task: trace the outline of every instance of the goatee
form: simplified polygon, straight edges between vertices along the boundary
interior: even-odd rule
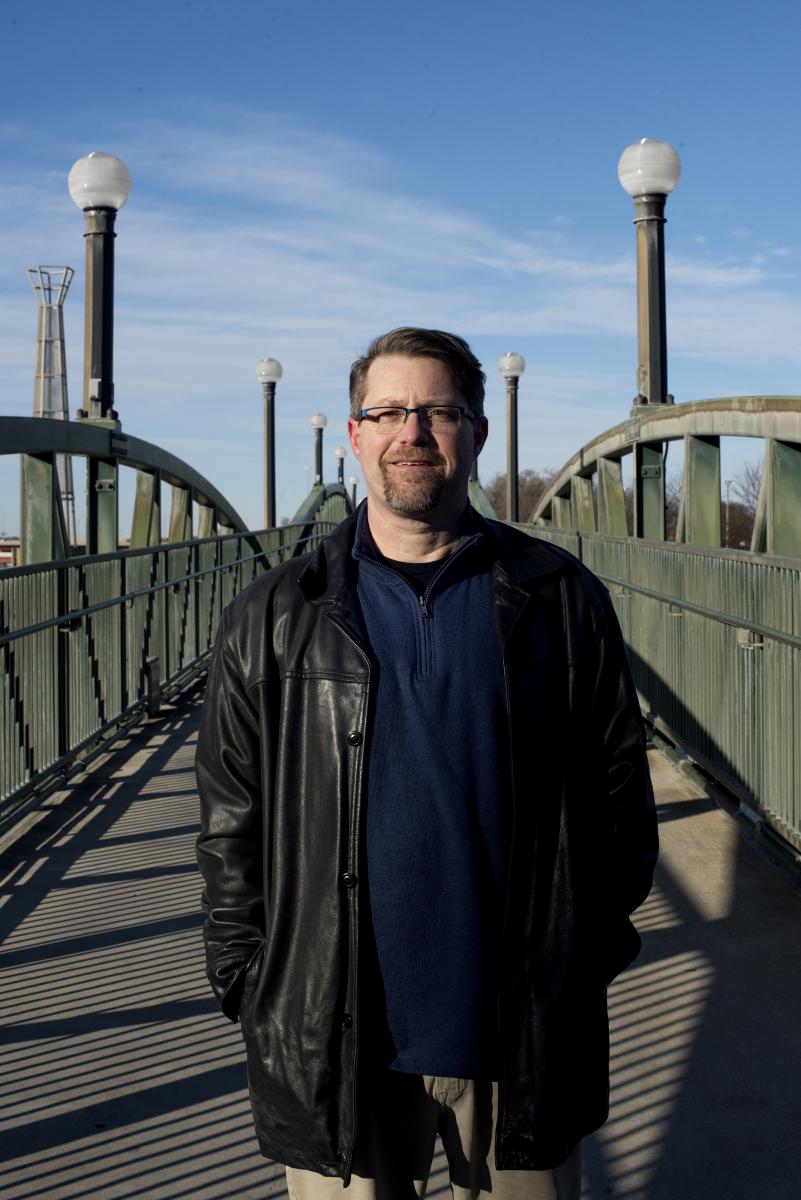
[[[395,512],[402,515],[410,515],[429,512],[436,507],[445,485],[445,475],[441,458],[418,459],[429,465],[416,469],[413,476],[405,477],[393,475],[387,462],[382,461],[380,465],[384,490],[385,503]]]

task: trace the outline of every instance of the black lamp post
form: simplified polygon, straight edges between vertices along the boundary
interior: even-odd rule
[[[674,398],[668,393],[664,231],[666,198],[677,186],[681,171],[679,155],[667,142],[645,138],[625,149],[617,165],[620,184],[634,200],[637,243],[637,284],[638,354],[636,406],[672,403]],[[638,443],[634,447],[634,535],[660,541],[665,537],[664,505],[665,487],[662,442]]]
[[[264,410],[264,450],[263,473],[263,518],[265,530],[274,528],[276,521],[275,437],[275,418],[274,405],[276,385],[283,375],[282,365],[276,360],[271,358],[264,358],[257,363],[256,374],[262,385]]]
[[[667,364],[664,233],[666,198],[677,186],[681,171],[680,159],[673,147],[662,141],[646,138],[626,148],[619,161],[618,172],[621,185],[634,199],[637,237],[638,363],[636,404],[670,403],[672,399],[667,392]]]
[[[323,431],[327,424],[327,418],[324,413],[316,412],[310,418],[310,424],[314,430],[314,453],[315,457],[314,478],[314,486],[321,486],[323,482]]]
[[[498,368],[506,383],[507,415],[507,461],[506,498],[507,520],[516,523],[519,519],[518,480],[518,415],[517,411],[519,378],[524,373],[526,365],[522,356],[509,351],[498,361]]]
[[[344,487],[344,463],[347,453],[346,449],[342,446],[339,446],[334,449],[334,455],[337,461],[337,480],[338,484]]]
[[[117,416],[114,412],[113,355],[114,275],[114,228],[117,212],[125,203],[131,190],[131,176],[125,164],[116,156],[100,152],[93,152],[78,160],[69,171],[68,186],[71,198],[84,213],[86,225],[85,329],[83,412],[90,419],[113,420]]]
[[[125,203],[131,190],[131,176],[125,164],[115,156],[101,152],[93,152],[78,160],[69,171],[68,188],[72,200],[84,212],[86,249],[84,370],[83,406],[76,416],[118,428],[118,418],[114,406],[113,354],[114,319],[114,228],[117,212]],[[117,552],[119,516],[116,463],[114,459],[89,458],[87,463],[86,482],[86,549],[89,554]]]

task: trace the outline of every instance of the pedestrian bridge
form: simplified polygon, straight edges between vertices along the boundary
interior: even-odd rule
[[[213,486],[178,460],[109,426],[1,418],[0,449],[23,456],[25,566],[0,572],[0,642],[5,680],[0,702],[0,930],[2,1073],[0,1194],[9,1197],[257,1197],[286,1194],[282,1173],[258,1157],[250,1125],[237,1029],[217,1015],[203,975],[193,843],[197,814],[192,763],[204,672],[223,605],[258,574],[318,543],[350,510],[350,498],[339,483],[315,488],[288,527],[250,532]],[[584,1197],[669,1200],[679,1197],[797,1200],[801,1154],[798,1149],[801,963],[798,852],[801,847],[800,727],[801,401],[754,397],[634,410],[629,421],[589,443],[564,467],[522,528],[570,548],[606,581],[621,620],[644,710],[665,753],[652,750],[663,845],[657,888],[637,916],[645,951],[609,992],[613,1048],[613,1119],[587,1148]],[[751,549],[721,548],[720,436],[761,438],[765,463]],[[57,485],[58,454],[84,453],[90,465],[90,555],[66,556]],[[665,449],[678,440],[684,449],[684,476],[676,540],[664,540]],[[116,472],[137,472],[137,497],[129,549],[119,550],[114,496]],[[162,483],[173,490],[168,541],[159,536]],[[627,455],[633,463],[633,513],[628,515],[623,478]],[[471,483],[471,501],[487,512],[481,486]],[[447,1193],[442,1171],[428,1192]]]

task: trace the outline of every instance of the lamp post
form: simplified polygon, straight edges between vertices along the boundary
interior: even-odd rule
[[[638,363],[636,404],[671,403],[673,398],[667,392],[666,310],[665,300],[664,213],[667,196],[676,188],[681,172],[681,163],[678,155],[670,144],[654,139],[644,138],[625,149],[618,162],[618,174],[621,185],[634,199],[637,237]]]
[[[357,503],[357,493],[358,477],[352,474],[349,478],[349,482],[351,490],[351,500],[352,506],[355,510]]]
[[[524,373],[526,365],[523,356],[509,351],[498,362],[499,371],[506,381],[507,417],[507,463],[506,498],[507,520],[517,522],[519,518],[518,485],[518,433],[517,410],[519,377]]]
[[[665,206],[667,197],[675,188],[681,175],[681,163],[678,154],[667,142],[644,138],[625,149],[618,162],[618,175],[622,187],[634,199],[637,246],[637,300],[638,356],[636,405],[673,403],[673,397],[667,392],[667,357],[664,242]],[[665,535],[663,446],[661,442],[637,443],[634,448],[635,536],[663,540]]]
[[[118,210],[125,204],[131,189],[131,176],[125,164],[116,156],[100,152],[93,152],[78,160],[69,171],[68,186],[71,198],[84,213],[86,226],[85,326],[83,412],[89,419],[114,420],[113,344],[114,266],[114,225]]]
[[[346,449],[342,446],[337,446],[334,450],[334,455],[337,460],[337,484],[344,486],[344,463],[347,453]]]
[[[256,375],[262,386],[264,415],[263,427],[264,443],[263,482],[263,518],[265,530],[273,528],[276,522],[275,440],[275,421],[274,404],[276,385],[283,375],[282,365],[276,360],[271,358],[263,358],[256,365]]]
[[[76,416],[101,423],[114,429],[119,428],[114,403],[113,361],[114,274],[114,226],[118,210],[125,204],[131,189],[131,176],[125,164],[115,156],[97,151],[80,158],[68,174],[68,189],[73,202],[84,212],[86,248],[84,372],[82,407]],[[86,551],[90,554],[117,552],[119,520],[116,459],[89,458],[86,473]]]
[[[324,413],[317,412],[312,415],[309,422],[314,430],[314,452],[315,456],[314,463],[314,486],[321,486],[323,482],[323,450],[322,445],[323,435],[323,431],[327,424],[327,418]]]

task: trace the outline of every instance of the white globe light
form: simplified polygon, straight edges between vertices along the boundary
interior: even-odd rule
[[[327,417],[322,413],[318,412],[311,415],[309,422],[312,427],[316,429],[322,429],[326,427],[327,423]]]
[[[345,448],[341,446],[339,446],[334,449],[334,455],[336,459],[340,460],[344,460],[347,456],[347,452]]]
[[[512,352],[508,352],[499,359],[498,366],[499,371],[504,378],[519,377],[524,373],[526,366],[524,358],[519,354]]]
[[[283,370],[280,362],[272,358],[264,358],[259,361],[256,368],[256,374],[259,381],[263,383],[270,382],[276,383],[282,378]]]
[[[70,170],[68,177],[68,187],[71,198],[80,209],[108,208],[119,210],[126,202],[132,186],[131,176],[125,164],[116,156],[102,152],[95,151],[79,159]]]
[[[681,161],[675,149],[666,142],[655,139],[644,138],[625,149],[618,162],[618,175],[622,187],[633,197],[651,194],[668,195],[675,189],[681,174]]]
[[[358,477],[355,475],[351,475],[349,478],[349,482],[352,487],[358,484]]]

